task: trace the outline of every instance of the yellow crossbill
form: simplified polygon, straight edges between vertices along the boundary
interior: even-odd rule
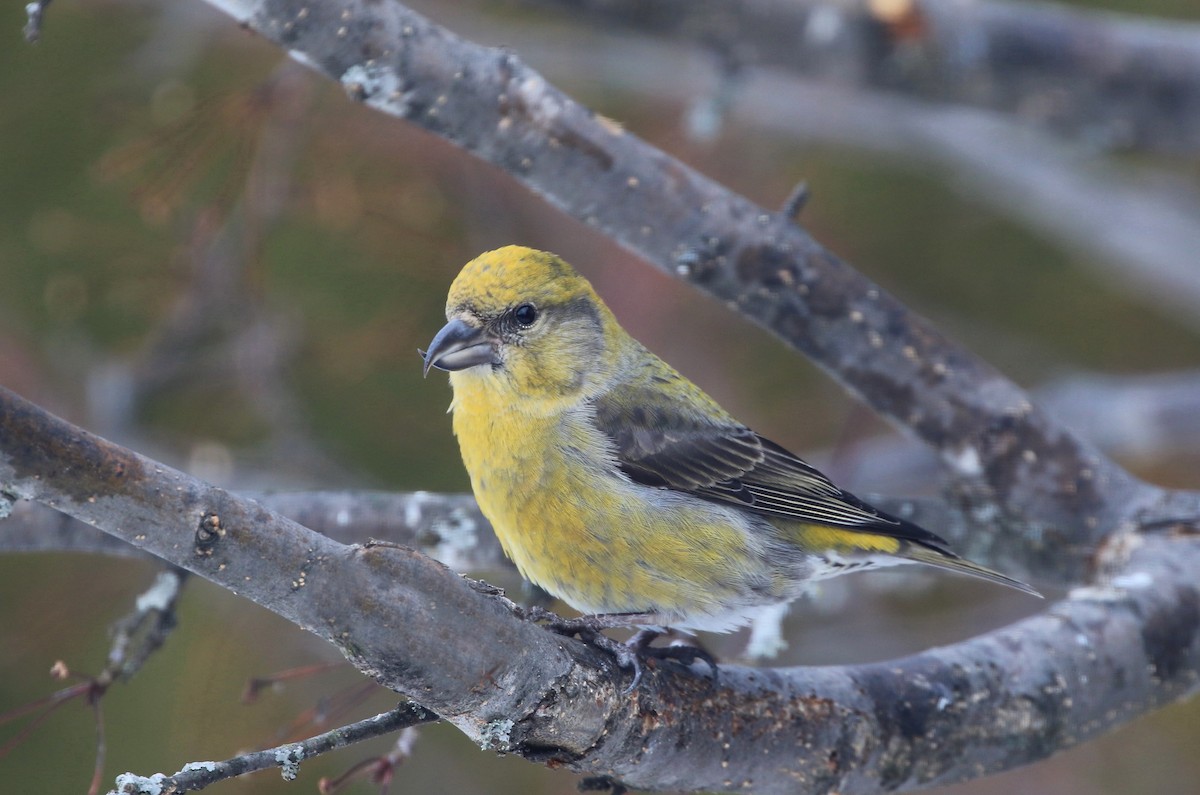
[[[587,281],[555,254],[510,246],[483,254],[466,265],[451,286],[446,309],[448,321],[426,351],[423,365],[451,372],[453,426],[479,506],[523,576],[584,614],[623,614],[628,623],[722,632],[747,624],[761,609],[794,600],[814,581],[861,569],[915,562],[975,576],[1036,594],[1029,586],[954,555],[942,538],[908,521],[888,515],[838,487],[814,467],[737,421],[701,390],[627,334]]]

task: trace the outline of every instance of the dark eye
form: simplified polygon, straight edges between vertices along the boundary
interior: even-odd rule
[[[513,317],[518,324],[522,327],[527,328],[533,325],[537,318],[538,314],[537,309],[531,304],[526,303],[519,306],[513,311]]]

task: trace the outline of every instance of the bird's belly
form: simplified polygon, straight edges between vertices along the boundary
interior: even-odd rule
[[[636,484],[624,476],[586,423],[526,420],[517,431],[491,423],[495,413],[471,411],[460,403],[455,410],[455,429],[477,501],[493,527],[505,551],[525,578],[584,613],[646,612],[663,617],[663,623],[684,627],[736,627],[757,606],[785,601],[796,596],[797,567],[807,566],[794,545],[785,543],[765,525],[730,508],[686,494]]]
[[[781,559],[765,538],[755,537],[728,509],[635,484],[615,473],[590,471],[576,463],[571,466],[545,467],[533,477],[529,469],[499,477],[493,470],[486,485],[475,491],[505,550],[525,578],[584,613],[648,613],[663,617],[663,622],[681,627],[707,625],[711,616],[724,627],[738,626],[747,607],[781,602],[793,579],[776,566]]]

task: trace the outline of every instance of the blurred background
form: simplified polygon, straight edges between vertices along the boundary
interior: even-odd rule
[[[339,87],[306,72],[202,2],[57,1],[35,47],[19,42],[23,13],[12,3],[0,23],[0,276],[0,383],[83,427],[220,485],[250,488],[468,491],[445,410],[451,393],[441,373],[422,380],[417,350],[440,328],[446,288],[462,264],[481,251],[514,242],[558,252],[588,276],[628,330],[764,434],[797,451],[857,492],[936,494],[937,462],[868,413],[814,367],[754,327],[547,206],[499,171],[418,130],[347,101]],[[1200,303],[1152,276],[1163,261],[1191,263],[1200,281],[1200,249],[1179,250],[1200,227],[1200,156],[1112,151],[981,114],[958,115],[769,74],[724,75],[712,53],[521,2],[412,3],[468,39],[506,45],[573,97],[767,208],[778,207],[801,181],[811,193],[801,221],[816,238],[1031,390],[1137,474],[1161,485],[1200,488]],[[204,582],[191,581],[181,601],[179,628],[132,682],[115,686],[102,702],[107,749],[102,788],[123,770],[147,774],[301,737],[390,708],[395,699],[345,666],[269,688],[251,705],[240,702],[246,680],[302,665],[339,661],[338,652],[268,613]],[[83,675],[102,668],[109,643],[107,629],[156,576],[151,563],[93,556],[0,555],[0,714],[63,687],[48,674],[57,659]],[[886,659],[996,628],[1040,607],[1014,593],[949,577],[876,575],[838,580],[792,610],[781,664],[834,664]],[[1200,776],[1200,704],[1173,705],[1101,739],[1030,768],[938,791],[948,793],[1185,793]],[[578,777],[480,751],[450,727],[423,728],[391,792],[573,793]],[[31,729],[28,718],[0,725],[0,790],[86,792],[96,754],[96,719],[76,700]],[[295,784],[270,771],[214,786],[212,792],[303,793],[390,745],[383,739],[306,762]],[[1130,244],[1086,226],[1111,210],[1116,196],[1128,218],[1150,217],[1164,226]],[[1200,19],[1194,0],[1109,0],[1090,4],[1182,21]],[[722,658],[736,658],[745,636],[709,639]],[[507,572],[474,572],[521,593]],[[959,149],[941,144],[943,134],[973,142]]]

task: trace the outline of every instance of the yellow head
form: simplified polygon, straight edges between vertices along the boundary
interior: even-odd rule
[[[455,389],[480,387],[491,390],[510,390],[526,399],[539,399],[558,404],[578,401],[602,386],[610,374],[620,346],[627,338],[588,281],[556,255],[519,246],[509,246],[482,254],[464,267],[450,288],[446,310],[448,324],[437,334],[425,356],[425,366],[451,371]]]

